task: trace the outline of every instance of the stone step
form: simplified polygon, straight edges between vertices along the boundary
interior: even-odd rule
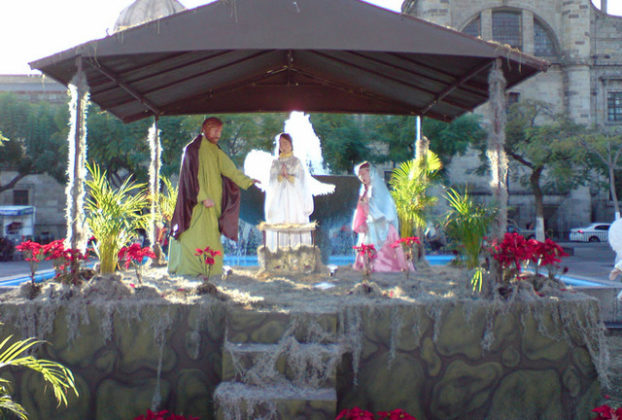
[[[226,343],[223,355],[222,381],[231,381],[249,384],[258,385],[288,381],[297,385],[315,387],[334,387],[336,383],[337,366],[342,358],[341,347],[335,344],[311,344],[299,343],[292,338],[278,345],[266,344],[250,344]]]
[[[228,311],[226,319],[227,341],[235,343],[273,344],[278,344],[285,335],[293,335],[299,343],[334,343],[337,339],[337,313],[315,313],[311,312],[301,313],[266,312],[251,310],[232,309]]]
[[[255,386],[232,382],[221,382],[217,387],[214,393],[214,399],[217,411],[216,420],[248,420],[263,419],[286,420],[321,420],[332,419],[336,418],[337,400],[335,388],[314,389],[295,387],[290,385],[270,386]]]

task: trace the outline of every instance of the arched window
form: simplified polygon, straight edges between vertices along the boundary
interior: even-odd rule
[[[492,36],[494,40],[502,44],[508,44],[515,48],[522,49],[521,15],[519,12],[507,11],[496,11],[492,13]]]
[[[462,32],[475,37],[481,36],[481,20],[479,16],[477,18],[472,21],[464,28]]]
[[[551,56],[555,55],[555,49],[553,40],[548,30],[544,26],[534,19],[534,54],[537,56]]]

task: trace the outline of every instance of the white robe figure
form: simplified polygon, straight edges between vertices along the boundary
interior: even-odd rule
[[[309,217],[314,210],[313,198],[304,169],[299,159],[290,153],[282,153],[278,158],[274,159],[271,165],[268,184],[265,190],[266,194],[265,201],[265,219],[268,224],[309,224]],[[266,235],[266,246],[273,251],[280,247],[294,247],[302,244],[311,245],[311,232],[299,233],[291,233],[275,232],[267,230]]]

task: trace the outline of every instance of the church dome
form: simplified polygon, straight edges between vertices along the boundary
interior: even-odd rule
[[[176,0],[136,0],[129,6],[122,10],[114,25],[114,32],[116,32],[154,20],[187,10],[182,4]]]

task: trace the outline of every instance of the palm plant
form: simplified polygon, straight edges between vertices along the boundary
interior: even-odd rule
[[[0,369],[8,366],[19,367],[25,367],[41,374],[46,382],[51,385],[55,398],[60,406],[62,404],[67,405],[67,394],[70,390],[74,392],[76,396],[79,396],[72,372],[67,368],[56,362],[44,359],[38,359],[33,356],[23,354],[36,345],[43,342],[33,338],[29,338],[11,343],[9,342],[13,336],[9,336],[0,343]],[[27,413],[22,405],[14,401],[10,395],[11,389],[11,385],[10,381],[0,378],[0,411],[8,411],[21,419],[27,419]]]
[[[86,220],[91,231],[97,242],[95,249],[100,261],[100,274],[107,274],[112,273],[117,269],[118,263],[117,255],[120,249],[135,238],[137,229],[146,228],[149,221],[149,215],[144,212],[149,205],[144,183],[137,184],[131,181],[130,176],[115,190],[106,178],[106,171],[102,172],[97,165],[86,165],[91,177],[86,183],[89,189],[89,195],[85,206],[87,211]]]
[[[445,228],[448,236],[459,244],[458,251],[460,253],[467,268],[476,270],[471,280],[472,288],[481,291],[483,278],[483,270],[480,265],[480,254],[483,246],[484,240],[496,215],[496,209],[487,206],[475,203],[466,190],[463,195],[453,189],[449,189],[446,196],[450,208],[446,216],[445,223]]]
[[[161,192],[158,197],[159,206],[159,210],[162,218],[168,222],[170,222],[172,218],[174,211],[177,199],[177,190],[172,184],[171,180],[165,176],[161,174],[160,178],[164,186],[164,191]]]
[[[437,202],[437,198],[427,193],[433,182],[437,177],[442,166],[440,160],[434,152],[428,151],[423,158],[405,161],[398,168],[394,169],[389,183],[391,187],[391,193],[394,200],[400,223],[400,236],[409,237],[416,233],[421,236],[420,231],[424,229],[427,222],[426,218],[428,210]]]

